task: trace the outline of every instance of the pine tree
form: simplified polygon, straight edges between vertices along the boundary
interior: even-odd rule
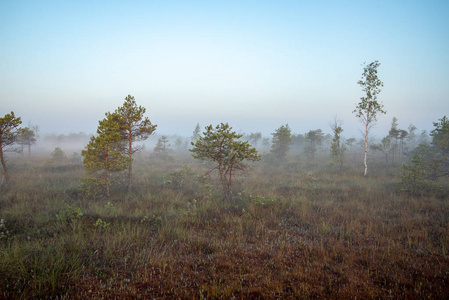
[[[286,124],[277,129],[275,133],[272,133],[273,137],[272,142],[271,153],[272,153],[277,157],[275,158],[281,159],[285,158],[285,157],[290,149],[290,145],[294,144],[293,143],[293,140],[291,135],[291,131],[288,125],[289,124]]]
[[[449,119],[445,116],[438,121],[433,123],[434,127],[430,134],[432,138],[432,147],[433,145],[435,155],[433,167],[431,168],[435,178],[445,176],[449,176]]]
[[[119,117],[120,121],[120,130],[122,133],[121,139],[127,144],[127,147],[123,148],[124,153],[128,156],[128,167],[129,171],[128,176],[128,193],[131,189],[132,181],[132,168],[133,154],[141,149],[141,147],[135,145],[135,141],[142,141],[147,139],[156,129],[157,125],[152,124],[148,117],[144,117],[146,110],[143,106],[137,106],[134,96],[128,95],[125,99],[123,106],[119,107],[115,112]]]
[[[258,141],[262,138],[262,133],[260,132],[255,132],[257,133],[252,133],[250,134],[248,139],[252,144],[253,146],[257,146]]]
[[[418,193],[424,184],[424,181],[426,174],[425,168],[423,163],[422,158],[419,154],[414,154],[410,163],[411,164],[403,164],[402,169],[403,167],[403,174],[401,179],[401,183],[403,187],[403,189],[410,192],[414,195],[418,194]]]
[[[97,129],[97,135],[92,137],[85,150],[82,151],[82,156],[85,156],[83,162],[85,166],[85,170],[88,177],[86,181],[88,190],[93,190],[98,187],[105,188],[106,197],[110,197],[111,172],[115,172],[123,170],[129,165],[129,157],[123,154],[123,146],[121,142],[122,137],[120,129],[121,129],[120,116],[115,113],[112,114],[107,114],[106,118],[99,122],[99,125]],[[97,196],[95,191],[92,196]]]
[[[389,137],[392,139],[394,139],[394,143],[391,145],[392,159],[392,163],[394,166],[395,162],[395,154],[397,153],[398,145],[398,141],[400,133],[400,131],[398,128],[397,118],[395,117],[393,117],[391,127],[389,131]]]
[[[50,155],[52,158],[52,160],[59,163],[66,159],[67,157],[65,153],[60,147],[56,147],[52,153]]]
[[[317,150],[319,145],[321,145],[322,141],[323,141],[324,135],[321,129],[316,129],[318,130],[310,130],[305,136],[306,140],[310,141],[310,145],[306,149],[311,159],[315,159],[315,154]]]
[[[181,137],[177,137],[175,141],[175,145],[177,150],[179,151],[182,150],[184,143],[182,138]]]
[[[154,149],[154,153],[156,157],[161,159],[164,160],[168,160],[172,159],[171,156],[168,155],[168,151],[170,150],[170,146],[169,141],[167,136],[163,135],[158,139],[158,141]]]
[[[333,124],[332,122],[331,127],[332,131],[333,129],[334,134],[330,150],[333,161],[333,163],[337,166],[340,173],[341,173],[343,167],[344,159],[344,153],[346,149],[345,145],[341,142],[341,133],[343,130],[341,126],[341,123],[335,119]]]
[[[195,128],[194,130],[191,138],[192,142],[196,142],[200,137],[200,132],[201,134],[200,130],[201,131],[199,123],[197,123]]]
[[[8,183],[9,177],[4,157],[4,152],[10,150],[10,146],[17,141],[20,131],[17,127],[22,123],[20,117],[15,117],[14,112],[9,113],[11,114],[6,114],[4,117],[0,118],[0,159],[3,169],[4,177]]]
[[[440,150],[444,156],[449,156],[449,119],[445,116],[441,119],[439,119],[439,122],[434,122],[433,124],[435,128],[431,131],[432,140],[432,144]]]
[[[392,149],[391,141],[391,137],[392,136],[388,135],[381,140],[381,143],[371,145],[371,149],[376,151],[380,151],[384,154],[385,158],[385,163],[387,167],[388,164],[388,155],[389,153]]]
[[[35,144],[36,142],[36,136],[34,130],[31,129],[27,127],[20,129],[19,134],[18,142],[21,146],[22,157],[24,153],[23,149],[26,145],[28,149],[28,156],[31,156],[31,146]]]
[[[202,160],[215,162],[216,166],[210,172],[217,169],[218,171],[226,199],[232,202],[233,196],[231,188],[232,179],[236,172],[246,170],[249,166],[243,161],[257,161],[261,159],[261,155],[248,142],[238,141],[243,135],[235,133],[228,124],[221,123],[214,128],[212,125],[207,126],[203,136],[200,136],[196,142],[191,143],[193,148],[189,150],[194,158]]]

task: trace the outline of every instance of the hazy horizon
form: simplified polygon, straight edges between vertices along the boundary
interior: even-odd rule
[[[295,134],[319,128],[330,133],[329,123],[337,116],[343,123],[343,137],[359,137],[361,125],[352,112],[363,93],[357,83],[362,73],[362,63],[380,60],[379,77],[385,85],[378,97],[384,104],[388,115],[382,115],[373,134],[379,138],[386,135],[393,117],[398,118],[400,128],[405,129],[413,122],[420,131],[433,129],[431,123],[448,114],[449,70],[449,3],[442,1],[421,2],[415,1],[346,2],[323,1],[318,2],[300,1],[232,1],[223,3],[170,1],[135,1],[128,3],[117,1],[60,1],[5,1],[0,4],[0,30],[0,107],[2,115],[13,111],[22,118],[23,126],[38,125],[44,134],[95,133],[98,122],[107,113],[122,105],[127,94],[133,95],[137,103],[147,109],[146,115],[157,127],[157,134],[190,136],[198,122],[203,129],[206,125],[227,122],[238,132],[262,132],[265,137],[287,122]]]

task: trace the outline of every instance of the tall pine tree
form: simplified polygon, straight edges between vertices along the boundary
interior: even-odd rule
[[[105,119],[99,122],[99,125],[97,129],[97,135],[92,137],[85,150],[81,151],[84,158],[83,162],[85,166],[85,171],[88,176],[87,181],[92,194],[96,194],[102,190],[103,190],[108,198],[110,195],[111,173],[123,170],[129,165],[129,157],[123,154],[123,147],[121,143],[122,138],[120,129],[121,127],[120,120],[120,116],[115,113],[108,113]],[[100,190],[94,190],[94,188],[100,188]]]
[[[119,116],[120,122],[121,139],[126,143],[126,147],[123,150],[128,157],[128,193],[131,189],[132,181],[132,168],[133,154],[141,149],[141,147],[136,145],[135,142],[147,139],[156,129],[157,125],[152,124],[148,117],[143,117],[146,111],[145,107],[137,106],[134,96],[128,95],[125,99],[124,105],[120,107],[114,112]]]

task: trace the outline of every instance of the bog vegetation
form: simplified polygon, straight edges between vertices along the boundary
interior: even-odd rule
[[[164,155],[154,155],[154,151],[141,150],[134,158],[132,191],[128,192],[128,170],[126,166],[115,174],[117,180],[110,186],[109,197],[103,190],[95,197],[86,196],[84,188],[85,169],[80,159],[75,160],[59,148],[46,155],[34,155],[30,157],[10,156],[8,161],[9,183],[2,183],[0,201],[0,298],[174,298],[388,298],[443,298],[449,293],[449,209],[446,155],[441,131],[447,133],[447,121],[445,117],[434,125],[433,139],[406,151],[412,140],[401,150],[389,151],[388,161],[380,150],[370,156],[370,174],[367,178],[360,174],[363,167],[363,146],[336,150],[344,144],[336,135],[322,142],[312,158],[307,139],[292,145],[288,154],[279,156],[271,151],[278,148],[260,145],[259,150],[264,155],[261,161],[249,164],[246,173],[235,176],[231,195],[225,190],[219,172],[206,173],[217,166],[215,162],[201,162],[193,158],[183,142],[181,149],[174,151],[167,142]],[[390,137],[390,148],[396,144],[394,138]]]
[[[156,128],[145,115],[145,109],[137,105],[132,95],[127,97],[123,106],[100,121],[96,135],[88,138],[83,150],[68,156],[64,150],[64,137],[53,138],[59,145],[50,151],[30,151],[39,140],[38,127],[19,128],[21,121],[13,112],[0,119],[0,155],[4,174],[0,187],[0,298],[56,298],[60,299],[161,298],[201,299],[266,298],[445,298],[449,293],[449,121],[445,116],[436,122],[429,137],[425,131],[419,135],[415,126],[400,130],[397,118],[393,118],[391,129],[380,141],[370,141],[367,136],[371,122],[375,119],[370,102],[377,93],[367,90],[367,95],[358,106],[358,117],[364,118],[366,134],[362,140],[343,138],[343,124],[336,119],[330,124],[332,135],[316,129],[303,134],[294,134],[287,123],[274,131],[271,139],[259,133],[237,134],[228,123],[206,126],[203,133],[198,123],[191,138],[154,135]],[[154,140],[155,149],[148,149],[148,140]],[[70,139],[83,139],[81,134]]]

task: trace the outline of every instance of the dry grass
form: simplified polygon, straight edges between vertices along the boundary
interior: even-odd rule
[[[396,179],[381,173],[369,178],[363,178],[349,171],[341,176],[331,175],[324,163],[307,170],[304,162],[294,160],[287,164],[271,165],[263,162],[254,168],[252,176],[236,184],[234,191],[241,193],[234,203],[222,202],[219,187],[212,179],[208,182],[191,174],[176,189],[164,182],[163,175],[181,169],[183,164],[191,164],[193,172],[200,174],[201,167],[182,157],[167,165],[141,161],[136,164],[134,192],[128,196],[118,187],[113,198],[94,201],[81,198],[77,191],[82,168],[47,169],[38,161],[25,164],[16,161],[11,184],[0,191],[0,215],[9,231],[8,236],[0,241],[0,298],[71,298],[86,299],[141,298],[221,299],[329,298],[339,299],[358,298],[445,298],[449,293],[449,204],[446,186],[434,193],[414,197],[398,192],[394,184]],[[211,191],[205,183],[215,184]],[[98,219],[107,224],[99,227]]]

